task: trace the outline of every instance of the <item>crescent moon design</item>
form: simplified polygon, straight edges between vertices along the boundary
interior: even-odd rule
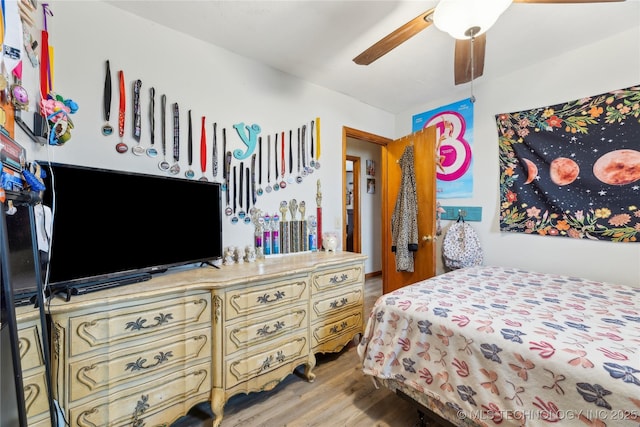
[[[528,184],[532,182],[533,182],[538,175],[538,169],[536,165],[532,161],[528,159],[524,159],[524,161],[527,167],[527,179],[524,184]]]

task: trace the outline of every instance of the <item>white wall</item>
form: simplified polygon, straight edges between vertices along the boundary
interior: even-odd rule
[[[382,268],[382,259],[380,231],[382,229],[381,216],[382,209],[381,202],[381,191],[383,184],[380,174],[382,165],[381,162],[381,146],[352,138],[348,138],[347,143],[347,154],[361,159],[360,178],[360,187],[359,196],[361,220],[360,224],[361,230],[361,253],[365,254],[369,257],[365,263],[365,273],[381,272]],[[376,167],[376,176],[374,176],[376,187],[375,194],[367,194],[367,179],[372,177],[367,176],[366,165],[366,160],[374,160]]]
[[[345,96],[305,82],[224,50],[133,16],[102,2],[54,1],[52,5],[53,16],[48,19],[50,45],[55,48],[55,73],[54,90],[66,98],[71,98],[79,104],[79,111],[71,117],[75,125],[71,140],[61,147],[44,147],[32,142],[18,129],[16,138],[28,149],[28,160],[37,159],[162,175],[158,167],[159,159],[116,153],[119,92],[117,81],[118,70],[123,69],[128,90],[125,139],[129,146],[133,146],[130,89],[134,80],[142,79],[142,105],[146,108],[149,102],[149,89],[152,85],[156,91],[156,114],[159,114],[159,97],[166,93],[168,106],[177,101],[181,111],[181,168],[187,169],[187,110],[191,109],[194,120],[194,142],[199,143],[201,115],[207,117],[207,133],[211,144],[212,122],[218,122],[218,142],[221,146],[221,128],[227,127],[228,149],[243,148],[242,143],[232,126],[237,123],[258,124],[265,135],[292,129],[297,136],[297,128],[317,117],[321,118],[321,168],[305,179],[303,183],[290,185],[285,189],[260,197],[256,207],[266,212],[275,213],[281,200],[296,199],[307,203],[307,216],[315,210],[316,181],[320,178],[323,192],[323,231],[342,230],[342,127],[347,126],[386,136],[393,135],[394,117],[390,114],[363,104]],[[114,135],[105,138],[100,131],[103,122],[103,90],[106,59],[110,60],[114,94],[111,111],[111,124],[117,129]],[[246,245],[253,243],[253,226],[224,221],[224,245]],[[167,195],[167,206],[187,218],[186,205],[177,195]],[[167,157],[171,159],[171,134],[173,127],[169,118]],[[149,144],[149,135],[143,115],[142,142]],[[199,148],[194,148],[194,167],[199,177]],[[156,117],[156,147],[160,150],[159,121]],[[157,232],[170,233],[170,223],[166,229]],[[211,166],[209,162],[208,173],[211,179]],[[144,189],[139,190],[144,198]]]
[[[640,286],[640,243],[618,243],[525,235],[520,233],[503,233],[499,231],[499,191],[498,136],[494,116],[499,113],[519,111],[559,103],[640,84],[640,15],[637,27],[580,49],[500,78],[491,78],[491,71],[487,67],[483,76],[474,83],[474,90],[477,100],[474,106],[474,196],[469,199],[445,199],[442,204],[455,205],[483,206],[483,218],[481,223],[472,222],[479,234],[485,251],[485,264],[499,265],[582,276],[588,278]],[[469,97],[469,84],[454,89],[448,99],[428,100],[423,104],[396,117],[396,137],[410,133],[412,115]],[[491,58],[488,51],[487,62]]]
[[[265,135],[297,127],[317,117],[321,118],[322,144],[322,168],[302,184],[260,199],[258,208],[274,213],[280,201],[295,198],[315,207],[315,180],[321,179],[323,192],[323,230],[342,230],[342,127],[347,126],[387,137],[398,137],[410,133],[412,115],[468,97],[469,85],[453,88],[446,99],[429,100],[395,117],[342,95],[299,80],[244,58],[125,13],[102,2],[51,1],[54,16],[49,18],[50,43],[55,49],[55,91],[79,103],[80,109],[72,118],[75,124],[72,139],[62,147],[43,147],[31,142],[18,128],[15,138],[27,148],[29,159],[42,159],[162,175],[157,166],[157,160],[116,153],[117,136],[105,137],[100,134],[105,60],[110,59],[114,81],[119,69],[123,69],[128,83],[139,78],[143,81],[143,106],[148,102],[148,88],[154,86],[158,95],[165,93],[169,103],[178,102],[183,112],[181,127],[186,130],[186,111],[191,108],[195,117],[206,116],[208,123],[215,122],[228,129],[229,149],[240,148],[240,140],[230,131],[235,123],[260,124]],[[482,206],[484,218],[477,226],[486,254],[486,263],[572,274],[640,286],[640,245],[583,241],[499,232],[498,226],[498,168],[495,114],[543,106],[630,86],[640,82],[640,30],[639,26],[615,36],[510,75],[492,79],[490,66],[475,84],[474,198],[461,200],[447,200],[447,204],[461,203]],[[224,224],[224,245],[243,245],[252,242],[251,226]],[[114,86],[111,123],[115,125],[117,116],[117,85]],[[167,203],[179,210],[185,207],[177,197],[168,197]],[[132,141],[129,115],[126,133],[130,146]],[[181,159],[186,159],[186,140],[183,136]],[[24,81],[27,87],[35,83]]]

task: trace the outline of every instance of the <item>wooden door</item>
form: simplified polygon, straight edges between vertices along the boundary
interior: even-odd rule
[[[436,155],[435,149],[436,129],[432,126],[388,143],[382,153],[382,196],[383,234],[382,238],[383,286],[383,294],[413,283],[434,276],[436,267],[436,247],[435,242],[436,214],[435,210],[436,196],[436,183],[435,179]],[[414,254],[414,272],[396,272],[395,255],[391,250],[391,220],[401,183],[401,170],[399,162],[405,148],[412,144],[414,148],[414,164],[418,209],[418,224],[419,248]]]

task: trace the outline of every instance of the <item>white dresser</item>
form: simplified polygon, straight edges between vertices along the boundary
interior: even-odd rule
[[[71,426],[168,426],[198,403],[209,401],[215,416],[214,427],[221,423],[225,403],[234,394],[270,390],[300,365],[308,381],[314,380],[315,353],[338,352],[364,330],[364,255],[345,252],[331,253],[319,252],[283,256],[256,262],[214,268],[207,266],[180,270],[155,277],[149,281],[74,297],[69,302],[55,298],[50,305],[53,379],[56,397],[60,403]]]

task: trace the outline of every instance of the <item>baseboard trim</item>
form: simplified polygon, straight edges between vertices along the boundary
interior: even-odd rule
[[[374,277],[379,276],[383,273],[380,271],[375,271],[377,272],[366,273],[365,276],[365,280]]]

